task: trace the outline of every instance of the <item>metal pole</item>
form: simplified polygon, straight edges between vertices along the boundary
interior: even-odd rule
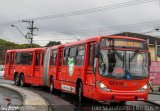
[[[157,41],[155,39],[155,61],[157,61]]]
[[[33,28],[34,21],[32,19],[31,26],[31,30],[30,28],[31,32],[31,47],[33,47],[33,34],[34,26]]]

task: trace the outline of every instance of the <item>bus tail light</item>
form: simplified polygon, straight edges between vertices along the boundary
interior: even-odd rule
[[[148,86],[147,84],[145,85],[144,86],[140,88],[139,92],[145,92],[147,90]]]
[[[104,83],[97,81],[97,84],[101,90],[109,92],[111,91]]]

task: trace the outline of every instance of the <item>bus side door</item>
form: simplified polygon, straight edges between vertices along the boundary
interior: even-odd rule
[[[66,74],[63,73],[63,51],[64,49],[63,48],[59,48],[58,56],[57,67],[56,80],[55,88],[60,89],[63,87],[61,85],[64,84],[62,82],[66,80]],[[61,83],[62,83],[62,84],[61,84]]]
[[[14,74],[15,64],[15,60],[14,62],[15,58],[15,54],[16,53],[12,52],[10,54],[10,62],[9,69],[10,79],[13,80],[14,80]]]
[[[94,63],[94,47],[95,43],[93,42],[89,43],[87,45],[86,63],[86,70],[84,78],[84,95],[88,97],[92,97],[93,95],[94,90],[96,85],[95,82],[95,76],[93,67]]]
[[[42,81],[43,77],[42,79],[43,68],[41,60],[42,62],[42,53],[43,55],[42,51],[36,51],[35,54],[35,59],[34,63],[33,67],[34,65],[33,71],[33,75],[34,79],[33,80],[33,84],[42,85],[43,83],[43,79]]]
[[[5,62],[5,79],[9,79],[9,75],[10,73],[9,72],[10,68],[9,70],[10,62],[10,53],[6,53]]]

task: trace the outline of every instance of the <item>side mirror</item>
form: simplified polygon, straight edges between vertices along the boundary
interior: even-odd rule
[[[94,57],[99,58],[100,56],[100,51],[99,44],[96,44],[95,46],[95,50]]]

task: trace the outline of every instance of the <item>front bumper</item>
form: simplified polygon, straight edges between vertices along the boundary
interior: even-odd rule
[[[93,94],[93,98],[99,101],[135,101],[140,100],[147,101],[148,97],[148,90],[144,92],[132,91],[134,92],[130,91],[125,91],[127,92],[123,91],[124,92],[117,91],[107,92],[100,90],[102,89],[97,89],[95,92],[95,94]]]

